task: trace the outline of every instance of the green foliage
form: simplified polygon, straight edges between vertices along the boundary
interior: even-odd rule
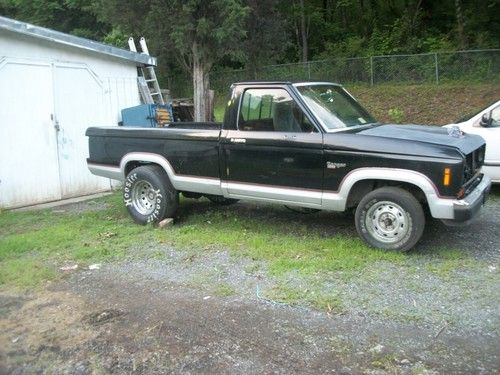
[[[286,49],[290,47],[291,42],[286,29],[287,25],[286,19],[282,17],[277,9],[278,0],[246,0],[246,3],[249,8],[249,13],[246,18],[245,29],[247,32],[242,44],[243,46],[245,67],[254,72],[261,66],[272,64],[281,59],[284,55]]]
[[[0,0],[0,9],[1,13],[13,18],[27,22],[83,37],[100,40],[111,29],[110,24],[101,22],[96,18],[91,5],[88,1],[80,0]]]
[[[112,45],[117,47],[124,48],[128,48],[128,36],[118,27],[114,27],[108,34],[104,36],[103,41],[104,43]]]
[[[397,123],[397,124],[402,123],[403,117],[403,112],[401,109],[397,108],[392,108],[388,110],[388,114],[392,122]]]
[[[155,26],[158,35],[169,36],[163,41],[169,48],[173,48],[180,56],[187,67],[192,67],[193,61],[193,49],[196,44],[202,61],[206,64],[208,69],[216,62],[225,57],[242,59],[241,40],[245,35],[244,22],[249,9],[238,0],[190,0],[186,1],[178,0],[159,0],[152,3],[152,7],[147,18],[148,23]]]
[[[425,51],[433,51],[437,52],[442,51],[452,51],[455,49],[455,45],[454,45],[447,35],[429,35],[422,40],[422,49]]]
[[[457,50],[463,47],[470,49],[498,48],[500,44],[500,23],[495,19],[500,12],[500,1],[447,0],[438,2],[409,1],[305,0],[289,0],[108,0],[0,0],[0,14],[13,18],[126,48],[127,36],[146,36],[151,53],[159,58],[158,74],[162,86],[171,88],[174,95],[191,95],[190,75],[193,43],[201,47],[201,56],[205,71],[224,71],[230,68],[244,68],[248,70],[245,79],[265,78],[276,79],[286,76],[295,79],[330,79],[343,82],[354,82],[358,76],[365,76],[359,66],[327,70],[322,67],[311,74],[303,69],[292,69],[288,72],[270,69],[262,73],[262,67],[270,64],[296,62],[302,59],[301,21],[304,20],[308,60],[325,59],[333,61],[341,57],[353,57]],[[471,78],[498,75],[495,61],[480,65],[466,61],[451,61],[450,69],[443,72],[443,79],[454,79],[455,72],[464,67]],[[410,62],[408,68],[416,71],[414,82],[430,81],[433,76],[431,62]],[[457,7],[459,2],[463,19],[463,37],[458,34]],[[393,75],[400,76],[396,70]]]

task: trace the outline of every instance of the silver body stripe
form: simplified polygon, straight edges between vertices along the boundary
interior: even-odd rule
[[[185,191],[217,195],[221,195],[228,198],[243,199],[271,202],[304,207],[317,208],[336,211],[345,211],[347,199],[352,188],[359,181],[370,179],[385,180],[405,182],[418,186],[426,196],[432,216],[441,219],[454,219],[454,204],[463,204],[463,200],[458,200],[439,197],[435,187],[428,177],[418,172],[403,169],[383,168],[361,168],[354,170],[347,174],[341,183],[340,188],[338,192],[308,190],[252,184],[230,181],[221,181],[220,179],[191,176],[177,175],[167,159],[159,155],[150,153],[129,153],[123,157],[119,168],[94,164],[89,163],[89,169],[93,174],[119,180],[124,180],[127,163],[133,162],[148,162],[160,165],[166,172],[175,189]]]
[[[124,180],[122,173],[119,167],[115,167],[103,165],[88,163],[87,163],[89,171],[93,174],[99,176],[121,181]]]
[[[229,198],[242,199],[246,199],[264,201],[280,203],[297,206],[317,208],[322,208],[321,204],[322,192],[318,191],[314,191],[297,189],[290,189],[286,188],[252,184],[248,184],[236,182],[222,182],[221,184],[224,195]]]

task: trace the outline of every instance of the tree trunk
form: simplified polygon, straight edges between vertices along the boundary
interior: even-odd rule
[[[206,121],[206,90],[208,86],[208,75],[205,71],[201,52],[198,44],[195,40],[192,47],[193,57],[193,90],[194,112],[194,121],[199,122]]]
[[[304,4],[304,0],[300,0],[300,7],[301,13],[300,24],[302,44],[302,61],[307,63],[308,59],[308,39],[306,27],[306,20]]]
[[[455,0],[455,9],[457,21],[457,25],[458,37],[460,47],[462,50],[466,48],[467,43],[464,31],[464,21],[462,9],[462,4],[461,0]]]
[[[213,103],[214,93],[211,89],[210,91],[210,86],[209,82],[210,82],[208,69],[207,68],[205,72],[204,70],[204,90],[205,112],[205,117],[204,121],[213,121]]]
[[[417,24],[417,21],[419,16],[420,8],[422,4],[422,0],[419,0],[416,5],[415,8],[412,19],[411,18],[410,30],[412,34],[415,32]]]

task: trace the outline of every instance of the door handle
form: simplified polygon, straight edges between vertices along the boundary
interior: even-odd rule
[[[232,143],[239,143],[241,144],[246,143],[246,139],[242,138],[231,138],[230,141]]]
[[[51,114],[50,116],[52,122],[53,120],[53,125],[56,131],[59,132],[60,130],[59,122],[55,116],[53,115],[55,114]]]
[[[290,139],[294,140],[298,137],[295,135],[290,135],[292,136],[286,135],[285,136],[284,134],[283,139],[289,140]]]

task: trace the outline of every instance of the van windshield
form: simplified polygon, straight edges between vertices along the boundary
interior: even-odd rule
[[[376,121],[346,90],[339,86],[324,84],[301,85],[296,86],[297,90],[301,93],[304,100],[317,117],[324,127],[328,129],[338,129],[375,123]]]

